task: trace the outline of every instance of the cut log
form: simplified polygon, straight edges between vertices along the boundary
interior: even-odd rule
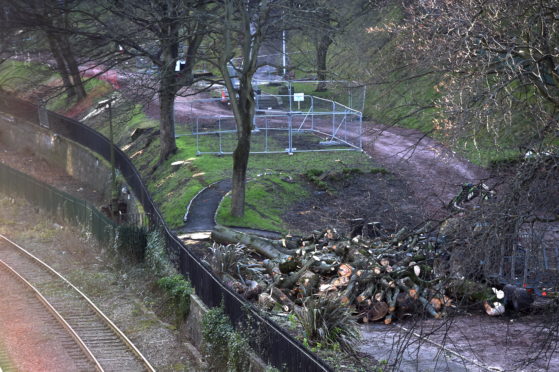
[[[291,300],[282,290],[276,287],[272,287],[271,290],[271,294],[275,301],[276,301],[282,305],[282,309],[284,312],[288,312],[295,309],[296,305]]]
[[[221,244],[238,243],[246,245],[266,258],[275,259],[287,259],[292,253],[281,247],[281,244],[268,239],[236,231],[226,227],[218,225],[213,230],[211,234],[211,239]]]
[[[416,299],[411,296],[407,293],[399,293],[396,299],[396,310],[398,318],[403,318],[404,316],[408,316],[417,313],[417,303]]]
[[[346,264],[341,264],[338,269],[338,275],[341,276],[349,277],[351,276],[353,272],[353,268],[350,265]]]
[[[247,280],[246,283],[247,287],[243,295],[246,299],[255,299],[261,294],[263,290],[263,286],[259,283],[255,281],[251,280]]]
[[[282,274],[288,274],[292,272],[297,270],[301,266],[301,262],[300,260],[293,257],[287,257],[284,261],[280,262],[278,266],[279,270]]]
[[[423,306],[425,311],[427,311],[430,315],[436,319],[438,319],[442,317],[441,313],[437,312],[434,308],[429,301],[422,296],[419,296],[418,300],[420,301]]]
[[[298,282],[301,277],[315,262],[314,258],[311,257],[310,259],[306,261],[301,269],[297,271],[286,277],[280,277],[277,283],[274,285],[280,288],[291,288]]]
[[[364,290],[356,297],[356,301],[360,304],[372,296],[374,292],[377,287],[376,283],[370,283],[365,290]]]
[[[276,301],[271,294],[267,293],[261,293],[258,297],[258,303],[264,310],[269,311],[274,307],[277,302]]]
[[[306,271],[300,278],[298,282],[298,284],[304,288],[306,293],[310,294],[312,290],[318,286],[319,280],[319,276],[316,274],[310,271]]]
[[[311,269],[312,271],[322,275],[330,275],[336,273],[338,268],[338,265],[331,265],[324,262],[318,262],[313,265]]]
[[[370,308],[366,313],[367,321],[377,321],[385,317],[388,313],[389,307],[387,303],[383,301],[381,302],[373,302]]]
[[[354,301],[356,296],[357,296],[356,291],[357,277],[354,273],[354,275],[352,275],[346,288],[342,294],[340,300],[340,302],[344,305],[348,305]]]
[[[393,289],[395,290],[388,290],[387,293],[388,309],[388,313],[385,318],[384,323],[388,325],[389,324],[391,324],[395,317],[396,305],[396,301],[398,296],[401,290],[397,287]]]

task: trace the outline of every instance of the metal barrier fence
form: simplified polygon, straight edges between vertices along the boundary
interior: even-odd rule
[[[112,221],[101,213],[93,206],[86,202],[50,186],[14,169],[0,163],[0,191],[6,194],[23,198],[32,204],[52,214],[73,225],[81,226],[92,233],[92,236],[101,244],[109,244],[113,240],[116,226]]]
[[[178,254],[180,272],[189,278],[198,295],[207,306],[214,307],[223,303],[225,312],[236,326],[241,325],[247,326],[251,333],[250,342],[255,351],[268,363],[282,370],[293,371],[331,371],[330,367],[269,319],[227,287],[202,263],[200,259],[171,232],[154,203],[139,173],[128,157],[119,148],[115,146],[115,163],[131,189],[142,205],[152,224],[163,231],[167,242],[167,248]],[[99,154],[109,161],[111,142],[98,132],[79,122],[48,111],[48,126],[53,132],[70,139]],[[14,116],[13,125],[17,125],[20,119],[39,125],[38,107],[7,94],[0,94],[0,111],[7,112]]]
[[[332,100],[306,95],[302,101],[294,101],[294,95],[281,95],[261,94],[256,97],[257,111],[254,120],[254,128],[251,138],[251,153],[281,153],[362,150],[362,113]],[[236,123],[234,117],[223,110],[221,115],[205,116],[196,115],[200,105],[217,105],[221,99],[191,100],[191,112],[188,121],[176,125],[177,136],[190,135],[196,136],[197,154],[231,154],[236,146]]]

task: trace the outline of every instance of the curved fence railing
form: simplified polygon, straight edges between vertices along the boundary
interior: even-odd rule
[[[266,362],[282,370],[295,371],[330,371],[331,368],[273,322],[264,316],[256,309],[223,284],[201,261],[188,247],[184,245],[168,227],[151,197],[139,173],[126,154],[115,146],[115,164],[142,205],[152,224],[159,227],[165,234],[168,249],[178,253],[180,272],[189,278],[198,295],[207,306],[212,307],[223,304],[225,312],[235,325],[242,325],[251,333],[250,337],[251,345]],[[13,124],[17,125],[18,120],[25,120],[38,125],[47,126],[55,133],[70,139],[99,154],[106,159],[110,159],[110,141],[98,132],[77,121],[49,111],[42,113],[40,119],[38,107],[32,104],[4,94],[0,94],[0,110],[13,115],[15,119]]]
[[[25,199],[32,204],[44,210],[57,216],[71,224],[85,227],[99,243],[104,244],[111,242],[114,237],[116,226],[112,221],[100,212],[92,205],[35,179],[34,178],[0,163],[0,192],[13,196],[17,196]]]

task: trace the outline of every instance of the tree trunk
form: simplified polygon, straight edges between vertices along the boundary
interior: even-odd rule
[[[290,256],[285,250],[280,247],[279,242],[241,232],[222,226],[216,226],[212,231],[211,236],[212,240],[222,244],[241,243],[249,247],[263,256],[270,259],[286,259]]]
[[[327,57],[328,49],[332,43],[332,40],[328,34],[325,34],[318,39],[315,45],[316,51],[316,59],[317,77],[318,83],[315,91],[320,92],[327,90],[326,83],[325,81],[327,77]]]
[[[59,39],[59,44],[61,49],[62,55],[64,59],[77,96],[77,99],[80,100],[84,99],[87,95],[83,84],[81,79],[81,75],[79,70],[79,66],[71,47],[67,36],[63,35]]]
[[[248,126],[248,130],[245,128],[246,124],[242,124],[243,129],[240,131],[237,145],[233,154],[233,164],[232,187],[232,195],[231,214],[235,217],[242,217],[244,214],[246,180],[246,173],[250,151],[250,139],[251,135],[250,124]],[[248,118],[244,118],[243,121],[250,120],[250,114]]]
[[[176,153],[177,149],[175,139],[174,107],[175,98],[175,94],[169,86],[165,84],[163,79],[161,83],[161,89],[159,93],[160,107],[160,156],[159,163],[163,162]]]
[[[51,53],[56,62],[57,66],[57,70],[61,77],[65,88],[67,92],[68,101],[71,101],[75,98],[76,94],[75,88],[72,83],[70,79],[68,71],[57,40],[55,36],[51,33],[46,33],[46,35]]]

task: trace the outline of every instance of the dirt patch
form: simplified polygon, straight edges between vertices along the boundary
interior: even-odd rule
[[[364,122],[363,148],[370,155],[388,169],[397,174],[402,178],[417,200],[425,209],[426,215],[435,218],[448,214],[444,207],[460,190],[460,185],[466,182],[476,183],[489,177],[489,172],[482,168],[475,165],[460,157],[435,140],[416,130],[397,127],[391,127],[369,122]]]
[[[423,221],[425,216],[420,205],[415,199],[405,182],[395,174],[368,174],[353,175],[336,180],[324,178],[330,190],[324,190],[311,184],[311,196],[295,204],[282,218],[295,230],[300,230],[303,225],[307,231],[321,230],[328,226],[335,227],[341,232],[347,232],[349,228],[349,220],[362,217],[366,222],[379,221],[389,231],[395,231],[404,226],[412,227]]]

